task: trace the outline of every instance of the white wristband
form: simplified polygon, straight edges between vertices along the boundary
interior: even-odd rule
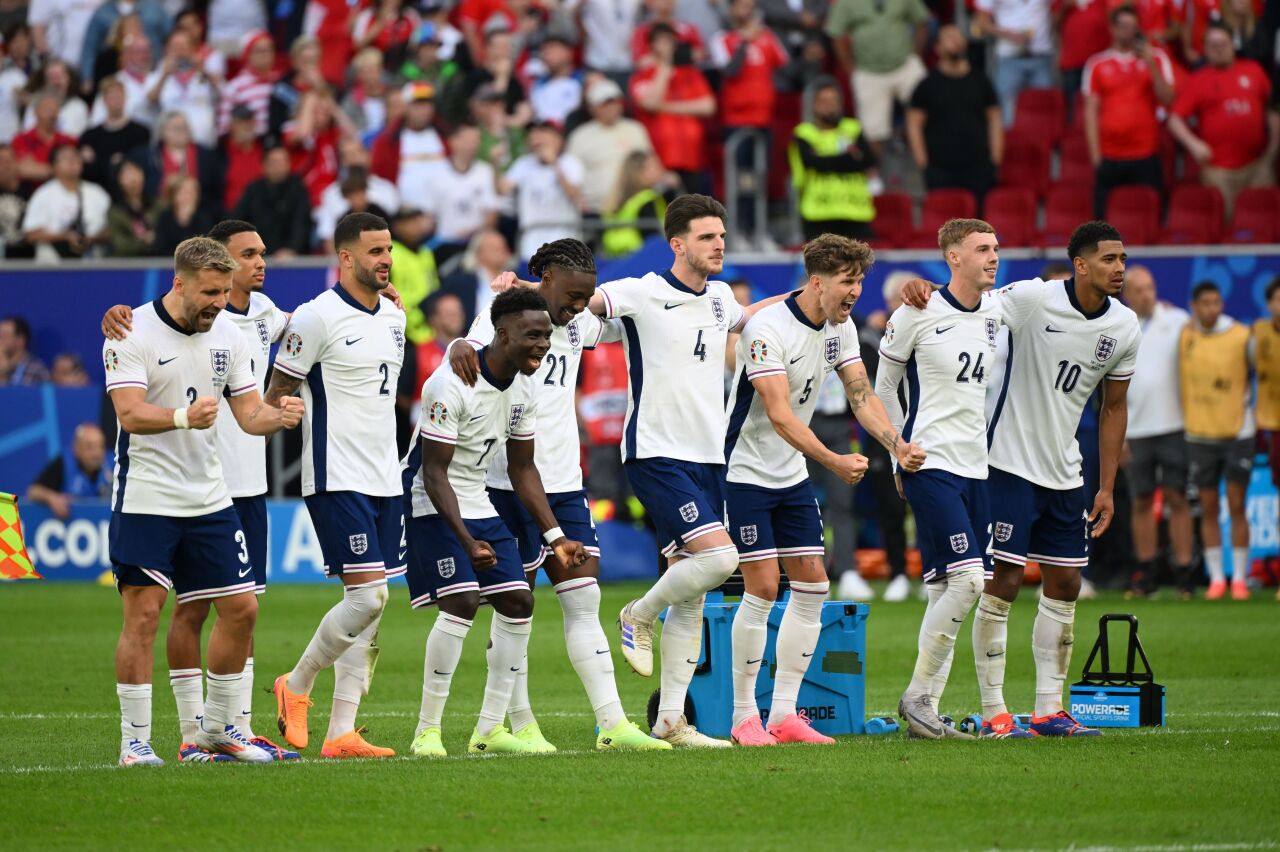
[[[560,527],[555,527],[543,533],[543,538],[549,545],[564,537],[564,533]]]
[[[174,428],[179,429],[186,430],[191,428],[189,422],[187,408],[178,408],[174,410],[173,419]]]

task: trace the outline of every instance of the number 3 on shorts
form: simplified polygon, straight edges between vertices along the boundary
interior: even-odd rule
[[[249,564],[249,555],[247,551],[247,547],[246,536],[242,530],[236,530],[235,539],[240,548],[239,558],[242,563]]]

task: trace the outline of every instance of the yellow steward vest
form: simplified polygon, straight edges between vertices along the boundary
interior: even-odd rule
[[[1222,333],[1207,334],[1199,330],[1194,322],[1183,329],[1179,343],[1179,363],[1182,399],[1186,432],[1189,437],[1219,440],[1234,439],[1242,429],[1249,386],[1247,349],[1251,331],[1243,325],[1235,324]]]
[[[1260,319],[1255,322],[1253,328],[1256,349],[1255,356],[1258,382],[1256,414],[1258,428],[1271,431],[1280,431],[1280,333],[1270,319]]]
[[[808,170],[804,167],[798,148],[794,144],[788,149],[793,182],[799,196],[800,216],[806,221],[844,220],[869,223],[875,216],[875,206],[864,172],[837,173]],[[795,127],[794,136],[807,142],[818,156],[835,156],[844,153],[857,139],[861,132],[860,122],[851,118],[843,118],[834,129],[825,130],[808,121]]]

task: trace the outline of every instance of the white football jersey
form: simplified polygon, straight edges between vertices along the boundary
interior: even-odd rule
[[[737,373],[728,405],[729,421],[724,450],[728,465],[727,480],[776,489],[792,487],[808,477],[805,457],[777,433],[767,415],[762,399],[756,394],[752,380],[777,374],[787,377],[792,408],[799,420],[807,425],[812,418],[819,391],[828,375],[847,365],[861,362],[856,327],[851,320],[839,325],[829,323],[815,325],[803,314],[794,294],[782,302],[768,306],[754,315],[744,328],[736,348]]]
[[[710,280],[699,294],[684,285],[669,271],[604,283],[597,289],[604,297],[607,319],[620,318],[629,373],[629,397],[622,446],[622,459],[667,458],[699,463],[724,464],[724,438],[727,422],[724,404],[724,357],[729,332],[740,324],[745,314],[727,284]]]
[[[448,479],[456,497],[463,519],[483,519],[498,516],[488,497],[485,480],[492,460],[509,439],[533,440],[536,415],[534,378],[518,374],[510,383],[502,384],[487,370],[482,349],[480,353],[481,374],[474,387],[469,387],[455,374],[447,361],[443,362],[423,384],[418,437],[403,463],[404,474],[411,496],[413,517],[438,514],[427,495],[423,479],[421,439],[455,445],[454,454],[449,464]]]
[[[405,314],[384,298],[371,311],[355,300],[339,285],[302,305],[295,312],[274,366],[284,374],[305,380],[301,388],[307,411],[303,422],[302,495],[327,492],[350,491],[377,497],[401,495],[395,424],[395,402],[398,377],[403,362],[405,339]]]
[[[1142,334],[1134,311],[1110,297],[1096,314],[1086,316],[1076,300],[1072,281],[1036,279],[1014,283],[996,290],[988,301],[999,303],[1000,313],[1010,332],[1008,361],[989,427],[989,465],[1050,489],[1067,490],[1082,486],[1081,457],[1075,436],[1086,401],[1103,379],[1128,381],[1134,374]]]
[[[603,320],[588,311],[583,311],[564,327],[553,325],[549,351],[539,371],[532,379],[543,426],[535,451],[535,462],[547,494],[574,492],[582,489],[581,453],[576,410],[576,396],[579,368],[583,351],[593,349],[600,341],[605,326]],[[466,341],[479,349],[487,345],[495,338],[490,312],[480,311],[466,337]],[[506,450],[504,445],[497,452],[487,474],[487,486],[503,490],[513,490],[507,472]]]
[[[228,492],[232,498],[258,496],[266,493],[267,486],[265,450],[267,437],[246,434],[236,422],[224,397],[215,426],[216,444]],[[228,304],[221,316],[238,328],[251,354],[251,368],[259,393],[265,393],[271,344],[278,341],[289,320],[288,314],[276,307],[272,301],[260,292],[251,293],[248,308],[243,314]]]
[[[146,390],[145,402],[166,408],[185,408],[201,397],[223,398],[224,392],[234,397],[257,389],[250,365],[252,355],[237,328],[220,315],[208,333],[189,332],[176,323],[159,299],[133,310],[133,329],[124,341],[104,341],[103,356],[107,391],[136,386]],[[174,430],[152,435],[133,435],[119,427],[113,491],[113,511],[180,517],[201,516],[232,505],[216,450],[215,429]]]
[[[1181,431],[1185,425],[1182,410],[1178,364],[1180,334],[1191,318],[1187,312],[1171,305],[1157,302],[1151,317],[1144,321],[1139,319],[1141,338],[1134,375],[1127,394],[1128,414],[1127,437],[1131,439],[1151,437]]]
[[[962,307],[945,287],[932,297],[923,311],[905,305],[894,311],[879,349],[883,360],[875,389],[895,425],[903,422],[896,378],[905,367],[907,410],[901,433],[904,438],[923,447],[928,454],[922,469],[938,469],[972,479],[987,479],[987,447],[984,403],[999,325],[999,304],[986,297],[972,310]]]

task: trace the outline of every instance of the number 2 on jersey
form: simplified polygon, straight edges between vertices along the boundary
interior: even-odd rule
[[[382,381],[379,392],[380,395],[389,395],[388,383],[389,379],[389,368],[387,364],[383,363],[379,365],[379,371],[382,377]]]
[[[186,390],[186,397],[189,405],[194,405],[197,399],[198,395],[196,388],[192,387],[188,387]]]

